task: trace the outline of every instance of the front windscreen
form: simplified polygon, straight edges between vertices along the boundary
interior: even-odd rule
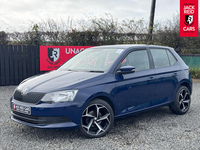
[[[100,49],[90,48],[88,49],[87,49],[78,54],[69,60],[58,69],[59,70],[78,71],[82,71],[99,72],[104,72],[108,70],[116,60],[123,51],[125,49],[106,49],[104,48]]]

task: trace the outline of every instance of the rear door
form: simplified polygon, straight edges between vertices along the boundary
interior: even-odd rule
[[[156,74],[155,85],[156,83],[155,101],[157,104],[164,103],[168,103],[168,102],[173,100],[173,96],[175,92],[176,87],[180,73],[180,66],[178,62],[171,52],[167,49],[157,48],[150,48],[150,50],[153,60],[154,68],[155,68],[154,70]]]

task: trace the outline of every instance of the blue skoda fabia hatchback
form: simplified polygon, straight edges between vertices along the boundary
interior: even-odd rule
[[[111,128],[115,119],[138,112],[158,107],[168,106],[173,113],[180,114],[185,114],[189,109],[191,101],[192,86],[192,82],[188,67],[179,56],[172,48],[168,47],[148,45],[113,45],[111,46],[105,46],[93,47],[85,50],[75,56],[69,60],[58,69],[54,71],[38,76],[26,79],[17,87],[10,101],[12,113],[11,119],[19,123],[33,127],[44,128],[80,128],[81,133],[88,137],[100,137],[105,135]]]

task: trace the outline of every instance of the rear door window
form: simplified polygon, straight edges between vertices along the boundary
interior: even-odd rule
[[[159,68],[166,67],[170,66],[170,64],[167,53],[165,49],[150,49],[150,50],[152,54],[153,59],[155,68]]]

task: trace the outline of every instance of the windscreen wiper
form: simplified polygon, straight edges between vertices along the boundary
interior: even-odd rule
[[[100,73],[104,73],[104,71],[98,71],[92,70],[88,72],[95,72]]]
[[[66,71],[73,71],[78,72],[78,70],[73,70],[69,69]]]

